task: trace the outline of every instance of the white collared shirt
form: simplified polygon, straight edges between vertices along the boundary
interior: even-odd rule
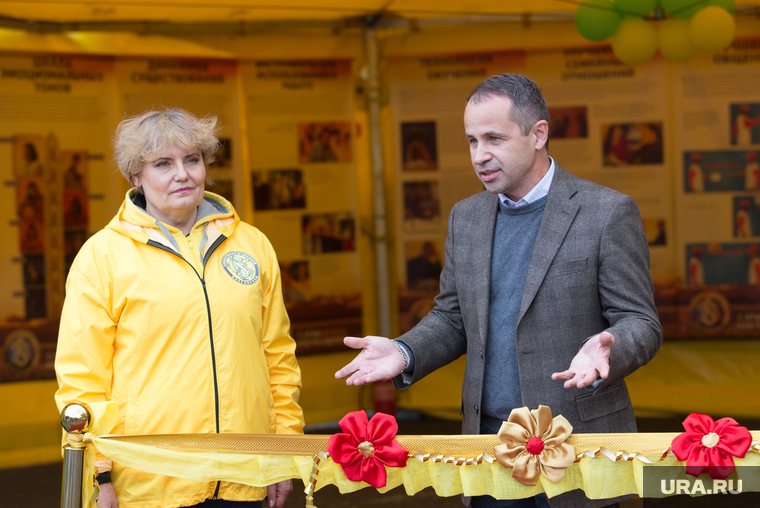
[[[504,194],[498,194],[505,207],[514,208],[530,204],[548,195],[551,183],[554,175],[555,163],[553,159],[550,157],[550,166],[547,172],[540,182],[521,199],[517,202],[513,201]]]

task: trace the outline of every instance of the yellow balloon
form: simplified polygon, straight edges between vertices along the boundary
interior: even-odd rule
[[[661,24],[658,33],[658,47],[661,54],[666,58],[672,61],[679,62],[684,62],[689,60],[696,56],[698,50],[691,40],[689,30],[689,20],[685,19],[671,19]]]
[[[735,22],[730,13],[721,7],[713,6],[708,6],[699,10],[691,19],[689,23],[689,32],[692,43],[699,49],[712,52],[719,51],[728,47],[733,39],[735,32]]]
[[[657,49],[657,36],[655,30],[651,24],[640,18],[625,18],[621,20],[619,28],[612,37],[612,50],[616,57],[624,63],[631,65],[642,63],[650,59],[655,53]]]

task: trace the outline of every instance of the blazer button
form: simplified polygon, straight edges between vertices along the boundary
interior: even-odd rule
[[[474,410],[476,415],[477,414],[479,413],[479,409],[478,405],[474,405]]]

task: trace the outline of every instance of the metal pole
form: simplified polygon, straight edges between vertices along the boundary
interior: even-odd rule
[[[84,447],[65,446],[62,477],[61,508],[81,508],[83,503],[81,498],[83,477]],[[72,403],[65,406],[61,413],[61,425],[68,434],[83,434],[89,430],[91,422],[91,409],[85,404]]]
[[[390,287],[388,261],[388,246],[383,163],[383,150],[381,136],[380,107],[380,90],[378,56],[377,39],[374,25],[378,18],[368,18],[365,34],[366,42],[366,54],[368,65],[368,106],[370,130],[374,196],[375,259],[376,267],[378,326],[380,336],[391,337]],[[377,381],[373,386],[374,409],[377,411],[392,415],[396,414],[395,392],[391,381]]]
[[[368,103],[371,143],[374,196],[374,212],[375,246],[377,289],[377,300],[379,335],[390,338],[391,330],[391,321],[388,258],[387,221],[385,203],[385,194],[382,145],[380,131],[380,101],[377,40],[373,20],[368,20],[365,31],[366,53],[368,65]]]
[[[81,508],[82,504],[81,502],[83,467],[84,449],[78,449],[66,446],[64,452],[61,499],[61,508]]]

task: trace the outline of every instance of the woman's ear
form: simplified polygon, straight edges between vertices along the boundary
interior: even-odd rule
[[[130,180],[131,178],[131,182],[134,187],[140,187],[140,177],[139,173],[137,174],[132,174]]]

